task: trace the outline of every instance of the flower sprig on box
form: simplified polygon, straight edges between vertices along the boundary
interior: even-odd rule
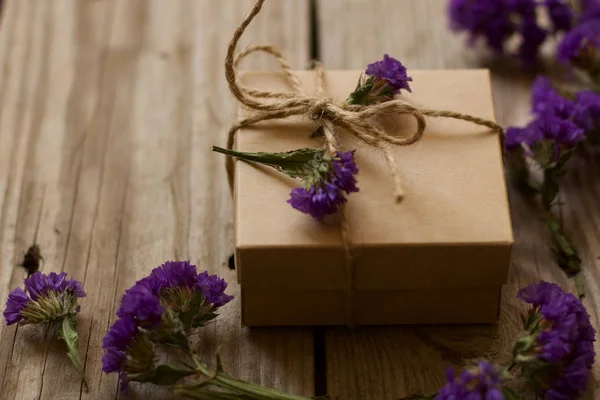
[[[280,153],[270,153],[264,152],[252,153],[235,151],[213,146],[213,151],[245,161],[257,163],[271,167],[291,177],[300,179],[303,185],[292,190],[288,202],[293,208],[320,220],[328,215],[336,213],[341,205],[347,202],[346,196],[359,190],[355,176],[360,171],[354,160],[354,151],[336,151],[332,153],[326,150],[306,148]],[[364,74],[360,76],[357,86],[345,102],[349,104],[366,106],[392,100],[402,89],[410,91],[409,83],[412,79],[401,62],[385,54],[382,60],[368,65]]]

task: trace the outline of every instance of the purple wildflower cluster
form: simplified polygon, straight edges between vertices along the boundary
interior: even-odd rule
[[[391,57],[385,53],[383,59],[368,65],[364,75],[360,78],[356,88],[347,99],[347,103],[353,105],[369,105],[376,104],[392,100],[395,95],[399,94],[402,89],[411,91],[409,83],[413,79],[407,75],[407,70],[401,62]]]
[[[600,95],[590,90],[584,90],[576,94],[574,99],[569,99],[562,96],[552,87],[550,81],[543,77],[538,77],[532,88],[532,109],[537,118],[524,128],[510,127],[506,133],[506,146],[509,151],[519,148],[525,148],[528,155],[535,156],[535,145],[545,141],[554,143],[554,160],[557,161],[563,151],[572,149],[577,143],[585,138],[585,133],[593,131],[600,127]]]
[[[530,65],[536,60],[539,49],[549,35],[570,30],[574,20],[573,11],[566,0],[547,0],[540,2],[533,0],[450,0],[449,11],[451,28],[456,31],[465,31],[469,33],[469,43],[473,44],[478,38],[484,38],[488,46],[498,54],[504,53],[507,41],[515,36],[520,36],[520,45],[516,54],[525,65]],[[549,31],[538,24],[538,10],[543,7],[547,9],[553,28]]]
[[[341,205],[348,201],[344,195],[359,191],[356,185],[357,182],[355,176],[358,172],[358,168],[354,161],[354,151],[337,152],[332,156],[326,156],[320,157],[308,163],[306,167],[305,187],[294,188],[291,192],[288,202],[292,207],[317,219],[321,219],[327,215],[335,213]]]
[[[600,56],[600,17],[585,21],[567,33],[558,47],[557,52],[557,56],[560,61],[569,62],[578,67],[584,70],[591,71],[597,70],[600,66],[598,65]]]
[[[215,275],[210,275],[206,272],[198,273],[196,267],[188,261],[168,262],[154,269],[149,276],[137,282],[125,292],[117,313],[118,318],[103,339],[103,347],[106,352],[103,358],[103,369],[105,373],[119,372],[122,383],[126,385],[129,380],[145,381],[153,375],[155,366],[153,342],[174,343],[168,335],[185,335],[185,330],[199,327],[217,316],[215,311],[232,300],[233,296],[224,293],[228,283]]]
[[[407,70],[401,62],[391,57],[388,54],[384,54],[384,58],[380,61],[375,62],[368,65],[365,74],[368,76],[374,76],[376,81],[385,81],[394,90],[394,94],[400,93],[401,88],[411,92],[409,83],[413,79],[407,75]]]
[[[70,314],[76,314],[79,310],[77,303],[77,298],[81,298],[86,296],[82,283],[74,279],[67,279],[67,273],[57,274],[53,272],[47,275],[40,272],[37,272],[24,280],[25,291],[21,288],[16,288],[9,294],[4,315],[8,325],[19,322],[23,324],[44,323],[59,320]]]
[[[451,367],[447,372],[447,384],[440,391],[434,400],[467,400],[471,399],[500,400],[504,400],[502,389],[502,380],[499,368],[487,361],[480,361],[477,366],[465,369],[460,376],[456,376],[455,372]]]
[[[586,387],[595,356],[593,345],[595,338],[595,331],[590,322],[590,318],[583,305],[574,295],[564,292],[558,285],[544,282],[522,289],[517,296],[533,306],[526,323],[529,337],[516,342],[526,343],[530,337],[534,340],[532,346],[520,346],[516,360],[528,376],[544,389],[545,397],[551,400],[566,399],[575,399]]]

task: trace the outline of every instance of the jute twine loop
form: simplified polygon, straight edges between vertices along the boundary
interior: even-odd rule
[[[342,103],[323,96],[324,68],[320,63],[315,63],[314,69],[317,76],[316,97],[306,95],[298,78],[292,71],[288,62],[278,49],[273,46],[261,45],[248,47],[236,56],[235,52],[239,41],[247,27],[262,8],[265,0],[257,0],[251,11],[236,30],[229,44],[225,64],[225,73],[230,91],[244,107],[253,111],[251,115],[233,125],[229,130],[227,148],[233,150],[235,135],[241,128],[264,121],[287,118],[293,116],[304,116],[313,120],[321,126],[325,139],[327,151],[332,154],[337,151],[338,145],[335,132],[339,128],[343,129],[365,143],[381,150],[385,158],[393,181],[396,201],[401,201],[404,194],[394,158],[389,148],[390,145],[407,146],[418,142],[423,136],[426,126],[425,116],[450,118],[462,120],[487,127],[499,133],[503,132],[502,127],[493,121],[457,112],[441,110],[420,109],[402,100],[396,99],[368,106]],[[278,61],[287,81],[294,91],[284,92],[262,91],[245,87],[237,80],[237,68],[243,59],[256,52],[268,53]],[[340,208],[341,234],[345,257],[344,269],[346,276],[347,313],[346,320],[348,326],[354,326],[354,260],[349,226],[344,205]],[[417,126],[412,135],[407,137],[389,135],[374,117],[407,114],[414,118]],[[233,188],[234,172],[234,159],[228,156],[225,161],[230,187]]]

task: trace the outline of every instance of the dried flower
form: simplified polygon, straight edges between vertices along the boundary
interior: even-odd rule
[[[67,354],[77,370],[80,374],[87,390],[87,382],[84,374],[78,347],[77,316],[80,309],[77,299],[86,296],[82,283],[74,279],[67,279],[67,274],[63,272],[59,274],[51,273],[47,275],[40,272],[36,272],[24,280],[25,290],[17,288],[10,293],[7,300],[4,316],[8,325],[18,323],[22,325],[29,324],[43,324],[46,328],[57,332],[59,337],[65,341],[68,349]]]
[[[599,62],[600,54],[598,49],[600,48],[600,20],[594,19],[585,22],[577,26],[566,34],[562,41],[559,45],[557,51],[557,56],[560,61],[566,62],[570,62],[577,67],[587,71],[596,72],[600,67]]]
[[[434,400],[467,400],[471,399],[492,400],[504,400],[502,389],[502,381],[500,371],[498,367],[488,362],[481,360],[477,366],[465,369],[460,376],[456,376],[455,371],[450,368],[447,372],[447,384],[440,391]]]
[[[384,54],[384,58],[380,61],[375,62],[368,65],[365,74],[368,76],[374,76],[376,81],[381,80],[385,80],[389,86],[390,86],[398,93],[402,88],[410,92],[411,91],[409,83],[413,79],[407,75],[407,71],[401,62],[391,57],[387,54]]]
[[[160,384],[167,384],[167,377],[176,379],[195,373],[187,369],[181,369],[168,365],[156,365],[154,343],[161,343],[179,347],[187,351],[190,347],[186,336],[189,330],[200,327],[217,316],[216,310],[234,298],[224,293],[227,283],[222,279],[204,272],[199,274],[195,266],[188,261],[169,261],[152,270],[149,276],[138,281],[124,293],[117,315],[120,319],[116,321],[104,338],[103,347],[106,352],[103,358],[103,369],[105,373],[120,372],[122,386],[126,388],[128,381],[149,382]]]
[[[298,210],[312,216],[316,219],[321,219],[327,215],[337,212],[339,206],[346,202],[345,194],[360,191],[356,186],[355,174],[359,172],[354,160],[354,151],[347,152],[337,152],[332,157],[324,154],[306,165],[304,179],[305,186],[293,189],[288,203]]]
[[[564,292],[558,285],[544,282],[523,288],[517,296],[532,306],[525,322],[526,334],[516,342],[513,350],[515,363],[520,367],[531,385],[539,394],[543,394],[549,399],[575,399],[586,387],[595,356],[593,345],[595,338],[595,331],[591,324],[589,315],[582,304],[574,295]]]
[[[566,2],[562,0],[545,0],[544,4],[546,7],[551,20],[553,25],[554,31],[561,31],[566,32],[570,30],[572,26],[574,19],[574,15],[572,7]]]
[[[383,59],[368,65],[364,75],[360,76],[356,89],[350,95],[347,100],[347,104],[362,105],[366,105],[375,104],[391,100],[396,95],[403,89],[411,92],[409,84],[413,79],[407,75],[407,70],[401,62],[385,54]]]
[[[531,65],[536,59],[540,48],[550,34],[537,23],[538,7],[546,7],[553,24],[553,33],[569,30],[574,20],[573,11],[566,0],[547,0],[538,4],[535,0],[451,0],[449,7],[449,15],[451,28],[456,31],[466,31],[469,35],[469,44],[473,44],[478,38],[483,38],[488,46],[497,54],[505,54],[505,45],[513,36],[519,36],[521,43],[516,55],[521,59],[525,66]]]
[[[147,335],[139,329],[136,321],[133,317],[127,316],[116,321],[111,327],[103,339],[103,348],[106,352],[102,359],[103,367],[103,372],[108,373],[118,372],[121,380],[121,388],[125,390],[130,380],[144,381],[153,376],[156,369],[154,348]]]
[[[120,318],[130,317],[135,319],[140,325],[148,327],[154,326],[160,323],[164,309],[160,302],[159,298],[146,286],[142,284],[137,284],[126,291],[121,301],[121,304],[117,314]]]
[[[37,272],[24,280],[25,291],[18,287],[9,294],[4,315],[9,325],[19,322],[23,324],[30,324],[60,322],[64,317],[76,315],[78,311],[77,298],[85,297],[85,292],[81,283],[74,279],[66,279],[66,273],[51,273],[47,275]]]
[[[216,307],[220,307],[233,300],[233,296],[224,293],[228,285],[226,281],[222,278],[220,278],[216,275],[210,275],[205,271],[198,275],[198,282],[196,286],[200,289],[205,298]]]

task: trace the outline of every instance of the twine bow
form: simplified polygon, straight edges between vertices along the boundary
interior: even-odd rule
[[[502,127],[493,121],[453,111],[426,109],[420,109],[402,100],[396,99],[373,105],[351,105],[323,97],[324,68],[318,62],[315,67],[317,78],[317,97],[306,95],[298,78],[292,71],[290,65],[278,49],[272,46],[252,46],[235,56],[237,45],[245,30],[261,9],[266,0],[257,0],[250,13],[236,30],[229,44],[225,64],[226,77],[230,91],[245,108],[255,111],[250,116],[234,124],[229,130],[227,148],[232,151],[236,132],[242,128],[263,121],[286,118],[293,116],[305,116],[319,124],[324,135],[328,152],[334,153],[338,145],[335,136],[336,128],[341,128],[368,145],[378,148],[383,152],[393,180],[396,202],[402,201],[404,194],[394,158],[389,149],[389,145],[406,146],[414,144],[422,139],[426,126],[425,116],[459,119],[487,127],[499,133],[503,132]],[[287,80],[295,92],[283,92],[261,91],[242,86],[237,79],[237,69],[242,59],[255,52],[264,52],[276,57]],[[354,326],[353,310],[354,284],[354,261],[348,223],[342,205],[341,212],[341,233],[345,254],[345,263],[347,306],[347,326]],[[413,134],[407,137],[394,136],[387,133],[374,117],[407,114],[415,119],[417,127]],[[225,159],[230,187],[233,188],[234,170],[234,158],[229,156]]]

